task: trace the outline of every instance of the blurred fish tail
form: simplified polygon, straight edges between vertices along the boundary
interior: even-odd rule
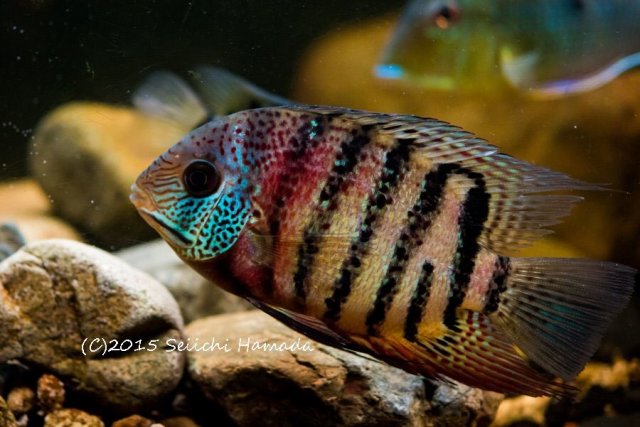
[[[272,106],[294,105],[294,102],[271,93],[224,69],[211,66],[202,66],[191,72],[192,78],[207,109],[212,116],[223,116],[242,110]]]
[[[175,74],[167,71],[157,71],[152,74],[137,88],[132,97],[132,102],[137,109],[148,115],[170,122],[187,132],[206,120],[209,115],[200,98],[184,80]]]

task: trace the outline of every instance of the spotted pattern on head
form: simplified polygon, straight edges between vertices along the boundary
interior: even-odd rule
[[[245,144],[250,124],[247,115],[239,115],[233,120],[222,120],[209,123],[193,131],[161,156],[138,178],[136,184],[147,201],[137,203],[146,213],[145,218],[176,250],[183,258],[196,261],[210,259],[229,250],[236,242],[250,217],[251,209],[250,191],[255,191],[256,186],[250,186],[251,165],[255,163],[255,157]],[[210,166],[210,173],[220,174],[209,179],[216,179],[216,185],[211,192],[195,192],[189,187],[185,173],[195,162]],[[207,179],[206,174],[197,179]]]

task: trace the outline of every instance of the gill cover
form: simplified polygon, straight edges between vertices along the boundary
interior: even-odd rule
[[[189,232],[196,235],[192,245],[181,250],[181,255],[187,259],[200,261],[216,257],[230,249],[236,242],[245,225],[249,219],[251,210],[249,199],[245,193],[244,179],[232,177],[225,178],[218,170],[213,162],[202,160],[194,160],[185,169],[182,179],[185,191],[188,195],[184,203],[176,204],[176,212],[179,218],[190,227]]]
[[[185,152],[182,141],[157,159],[136,181],[131,199],[147,222],[185,259],[201,261],[215,257],[225,252],[235,244],[250,216],[251,208],[249,199],[246,194],[246,179],[235,175],[234,170],[229,171],[224,162],[205,157],[196,157]]]

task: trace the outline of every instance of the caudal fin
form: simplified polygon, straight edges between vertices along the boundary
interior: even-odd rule
[[[498,311],[491,316],[527,357],[532,362],[546,371],[564,379],[571,379],[579,373],[596,350],[602,336],[610,322],[624,307],[632,294],[637,272],[632,268],[619,264],[577,259],[537,258],[511,258],[505,290],[501,295]]]

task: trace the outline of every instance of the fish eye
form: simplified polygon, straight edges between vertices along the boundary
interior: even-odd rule
[[[460,11],[455,3],[451,4],[445,4],[441,6],[439,10],[435,13],[434,21],[437,27],[441,29],[445,29],[447,28],[458,20],[460,15]]]
[[[202,160],[196,160],[189,164],[185,170],[183,176],[183,182],[186,190],[191,196],[199,198],[206,197],[214,193],[219,187],[221,182],[221,178],[219,173],[215,167],[211,162]]]

